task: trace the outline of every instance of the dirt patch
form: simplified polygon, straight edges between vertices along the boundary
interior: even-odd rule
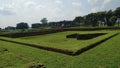
[[[80,34],[74,33],[76,34],[67,35],[66,38],[78,38],[76,37]]]
[[[108,33],[100,33],[88,34],[80,34],[74,33],[76,34],[67,35],[66,38],[76,38],[78,40],[87,40],[95,38],[99,36],[107,34]]]
[[[8,49],[4,48],[0,48],[0,54],[4,54],[3,53],[8,51]]]
[[[25,60],[31,62],[27,64],[23,67],[28,68],[45,68],[45,65],[42,64],[34,59],[21,54],[18,56],[18,57]]]
[[[46,67],[42,64],[38,62],[32,62],[30,63],[26,65],[25,64],[25,68],[44,68]]]

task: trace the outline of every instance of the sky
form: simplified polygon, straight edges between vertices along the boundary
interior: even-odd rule
[[[118,7],[120,7],[120,0],[0,0],[0,28],[4,28],[8,26],[16,26],[17,23],[24,22],[28,23],[30,25],[33,23],[40,23],[40,20],[43,18],[47,18],[49,22],[53,21],[68,20],[72,20],[77,16],[83,16],[89,13],[94,12],[103,11],[107,10],[105,11],[112,9],[110,10],[114,10]]]

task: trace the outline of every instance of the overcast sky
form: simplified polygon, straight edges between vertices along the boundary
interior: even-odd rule
[[[41,19],[45,17],[46,19],[47,17],[48,21],[53,21],[68,20],[72,20],[77,16],[82,16],[92,12],[102,11],[104,10],[108,10],[112,9],[113,11],[116,7],[120,7],[120,0],[0,0],[0,27],[3,28],[7,26],[16,26],[17,23],[21,22],[25,22],[29,23],[29,25],[33,23],[39,23]]]

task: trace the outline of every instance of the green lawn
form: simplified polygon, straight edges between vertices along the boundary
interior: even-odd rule
[[[26,56],[21,53],[17,54],[14,53],[9,51],[6,47],[5,49],[4,46],[0,46],[0,68],[27,68],[31,66],[36,66],[42,63],[39,63],[37,60],[37,62],[32,58]],[[0,42],[1,42],[1,41],[0,40]]]
[[[35,36],[24,37],[18,38],[12,38],[0,37],[0,38],[14,41],[25,43],[34,44],[38,46],[41,46],[55,48],[64,50],[73,51],[71,52],[76,52],[76,51],[81,49],[82,48],[86,47],[95,43],[111,36],[112,35],[113,35],[119,32],[118,30],[114,31],[108,31],[105,30],[101,31],[69,31],[56,33],[43,35]],[[74,38],[66,38],[66,35],[73,34],[75,33],[81,34],[85,34],[100,33],[108,33],[106,34],[101,36],[88,40],[78,40]]]
[[[41,62],[42,63],[47,67],[45,68],[119,68],[120,66],[120,41],[119,43],[120,38],[120,34],[110,39],[96,47],[85,52],[77,56],[70,56],[58,53],[52,52],[47,51],[31,47],[17,44],[1,41],[0,42],[0,47],[6,48],[11,52],[17,55],[22,54],[26,56],[32,57],[33,58],[37,61]],[[17,67],[20,68],[22,67]],[[17,68],[16,66],[15,68]]]
[[[5,51],[6,49],[1,47],[0,45],[0,68],[7,68],[11,67],[11,68],[24,66],[26,64],[30,62],[17,55],[13,53],[8,51],[9,50]]]
[[[75,51],[90,45],[95,43],[112,35],[118,32],[119,31],[68,31],[64,32],[57,33],[42,35],[38,36],[34,36],[26,37],[18,38],[19,40],[26,43],[35,44],[42,46],[45,46],[55,48],[66,50],[75,52]],[[70,39],[72,38],[66,38],[66,35],[73,34],[75,33],[81,34],[85,34],[100,33],[108,33],[108,34],[97,37],[89,40],[77,40],[76,38]]]

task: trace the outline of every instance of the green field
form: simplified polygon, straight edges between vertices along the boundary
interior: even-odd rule
[[[31,47],[18,44],[2,41],[0,41],[0,48],[4,48],[8,49],[8,51],[16,56],[22,55],[21,54],[31,58],[45,65],[46,68],[119,68],[120,66],[120,44],[119,40],[120,38],[120,34],[110,39],[96,47],[85,52],[79,55],[75,56],[71,56],[58,53],[44,50],[39,49]],[[108,33],[108,34],[89,40],[84,41],[80,40],[72,39],[67,39],[64,43],[63,39],[65,39],[67,34],[76,33],[76,31],[72,31],[59,33],[50,34],[38,36],[34,36],[28,37],[18,38],[14,39],[14,41],[20,41],[28,43],[37,44],[50,44],[48,45],[44,45],[47,46],[54,47],[59,48],[59,47],[64,49],[68,48],[67,49],[75,50],[78,49],[82,47],[82,45],[78,46],[76,45],[79,44],[84,44],[83,47],[86,45],[91,43],[91,44],[104,38],[115,33],[119,32],[118,30],[116,31],[79,31],[80,34],[91,33]],[[6,66],[1,63],[4,62],[11,64],[13,65],[9,66],[6,65],[7,68],[21,68],[27,64],[28,62],[28,61],[16,59],[9,59],[12,61],[6,61],[5,59],[1,59],[2,62],[1,62],[0,65],[3,66],[1,65]],[[10,56],[6,56],[5,54],[4,58],[10,58]],[[13,40],[12,38],[3,38],[6,39]],[[15,65],[12,63],[17,63],[15,62],[18,61],[17,65],[15,64]],[[53,42],[53,43],[50,41],[51,39]],[[65,45],[60,45],[63,44]],[[2,38],[4,37],[0,37]],[[53,38],[54,36],[54,40]],[[44,40],[44,43],[43,42]],[[72,41],[74,42],[71,42]],[[55,45],[52,45],[53,44]]]
[[[37,62],[32,58],[28,57],[22,54],[23,53],[16,54],[10,51],[6,48],[5,48],[2,46],[0,46],[0,68],[22,68],[29,67],[33,65],[34,65],[34,62],[37,66],[37,64],[41,64]],[[1,41],[0,40],[0,42],[1,42]]]
[[[7,38],[7,39],[15,41],[27,43],[31,44],[35,44],[39,46],[43,46],[55,48],[65,50],[71,51],[75,52],[80,49],[95,43],[108,37],[116,33],[118,33],[118,31],[107,31],[103,30],[105,31],[69,31],[56,33],[43,35],[38,36],[34,36],[24,37],[12,39],[13,38]],[[78,40],[74,38],[70,39],[72,38],[66,38],[66,35],[73,34],[75,33],[82,34],[86,34],[101,33],[108,33],[106,34],[101,36],[88,40]]]
[[[65,50],[74,51],[78,50],[79,49],[84,47],[89,46],[89,45],[101,40],[112,35],[116,33],[117,32],[113,32],[107,31],[109,32],[104,31],[98,32],[100,31],[91,31],[93,32],[84,31],[86,32],[82,31],[65,31],[67,32],[63,32],[51,34],[37,36],[25,37],[21,38],[21,40],[26,42],[29,43],[41,45],[49,47],[57,48]],[[100,33],[108,33],[108,34],[94,38],[95,39],[85,40],[78,40],[74,38],[73,39],[69,38],[66,38],[66,35],[73,34],[75,33],[81,34],[85,34]]]

